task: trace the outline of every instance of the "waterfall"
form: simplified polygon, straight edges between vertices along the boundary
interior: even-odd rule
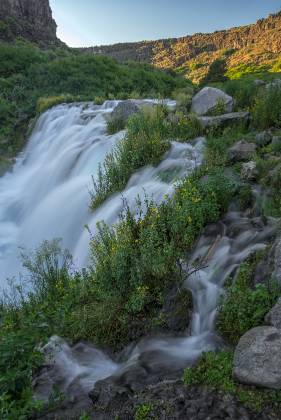
[[[46,112],[39,118],[26,148],[18,158],[12,170],[0,179],[0,286],[5,287],[6,279],[13,277],[18,278],[22,269],[19,257],[21,247],[34,250],[44,241],[62,237],[62,245],[70,251],[73,256],[75,266],[79,268],[87,266],[89,247],[89,234],[84,225],[87,225],[94,234],[97,221],[103,220],[109,224],[116,222],[124,204],[122,197],[126,200],[132,210],[136,207],[136,197],[152,197],[158,204],[166,194],[171,195],[174,190],[173,179],[164,181],[160,174],[176,171],[179,177],[189,174],[202,160],[203,139],[198,139],[195,145],[172,142],[170,150],[157,167],[146,167],[133,175],[124,191],[113,195],[93,213],[89,210],[90,197],[89,190],[93,188],[92,177],[97,175],[99,165],[103,162],[106,155],[124,136],[124,131],[109,137],[106,132],[106,114],[111,113],[119,101],[107,101],[100,106],[91,103],[62,105],[53,108]],[[171,101],[166,101],[168,107],[175,104]],[[151,100],[143,103],[155,102]]]
[[[3,286],[7,276],[16,276],[21,270],[18,254],[18,247],[36,248],[44,239],[63,238],[63,244],[72,254],[77,267],[87,267],[89,247],[89,232],[83,227],[87,224],[94,234],[97,221],[102,220],[111,225],[116,222],[122,209],[124,197],[133,212],[137,207],[136,198],[152,197],[158,204],[166,194],[172,195],[175,187],[174,179],[162,175],[176,172],[178,177],[186,176],[201,164],[203,157],[204,139],[200,138],[189,144],[172,142],[170,148],[157,167],[145,167],[133,175],[122,193],[113,194],[92,214],[89,209],[89,190],[92,186],[92,176],[97,176],[98,167],[108,153],[125,135],[124,131],[111,136],[107,136],[105,115],[112,112],[118,101],[108,101],[101,106],[90,104],[75,104],[58,106],[48,111],[38,120],[25,151],[19,156],[13,170],[0,179],[0,269]],[[144,338],[136,344],[124,349],[121,360],[113,360],[102,351],[89,344],[81,343],[72,346],[58,337],[53,337],[44,349],[47,358],[51,356],[51,368],[37,378],[36,393],[40,398],[51,394],[53,385],[58,385],[66,395],[74,395],[78,388],[88,393],[98,380],[110,377],[118,378],[119,382],[128,381],[126,374],[138,380],[138,375],[150,377],[160,372],[165,373],[194,363],[204,351],[216,349],[222,343],[215,331],[216,312],[225,281],[253,251],[264,249],[274,230],[272,223],[267,223],[258,215],[251,217],[231,208],[220,222],[206,228],[188,259],[184,287],[190,289],[193,295],[194,307],[190,331],[181,337],[166,337]]]

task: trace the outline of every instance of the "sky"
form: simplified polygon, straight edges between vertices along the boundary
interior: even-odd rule
[[[281,0],[49,0],[58,27],[57,36],[68,45],[74,47],[81,47],[112,44],[112,43],[151,40],[174,37],[178,37],[199,32],[212,32],[216,30],[253,23],[258,19],[264,17],[281,9]]]

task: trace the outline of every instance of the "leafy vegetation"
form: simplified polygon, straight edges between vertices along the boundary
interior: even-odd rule
[[[204,353],[202,358],[196,366],[192,368],[187,368],[184,373],[184,381],[187,386],[193,386],[204,385],[211,389],[234,395],[239,401],[248,407],[258,412],[262,412],[265,406],[271,405],[278,413],[281,407],[281,392],[279,391],[266,390],[253,387],[245,386],[236,383],[232,377],[233,357],[233,351],[222,351],[216,354],[212,352]]]
[[[272,86],[260,92],[255,101],[252,112],[253,114],[253,123],[257,128],[264,129],[272,127],[281,128],[281,86],[277,85],[272,85]]]
[[[217,82],[224,82],[228,79],[225,74],[227,70],[227,66],[226,59],[222,58],[220,58],[213,61],[210,66],[208,72],[201,82],[202,85],[206,85],[210,83]]]
[[[23,254],[23,263],[30,273],[28,277],[30,293],[26,294],[20,286],[14,290],[16,297],[2,303],[0,311],[1,326],[0,333],[0,344],[1,356],[0,409],[6,418],[23,418],[39,407],[34,405],[31,395],[31,382],[33,373],[42,361],[38,348],[38,343],[44,343],[51,335],[56,334],[73,340],[86,339],[99,343],[108,344],[115,348],[127,341],[142,334],[144,328],[148,329],[161,308],[165,291],[181,281],[180,259],[191,246],[205,224],[217,219],[226,206],[232,194],[231,184],[222,176],[216,174],[206,183],[202,183],[197,178],[185,180],[178,188],[174,200],[168,199],[158,207],[151,202],[147,202],[147,212],[136,219],[127,208],[119,223],[112,228],[100,223],[98,234],[92,238],[91,249],[93,266],[89,273],[80,274],[73,272],[71,257],[66,251],[61,251],[58,241],[45,242],[39,250],[32,254]]]
[[[280,293],[276,284],[272,283],[264,284],[258,284],[252,287],[252,279],[255,261],[247,261],[240,266],[238,275],[231,286],[227,290],[225,295],[222,299],[220,304],[217,325],[219,331],[226,340],[232,344],[237,344],[241,336],[249,330],[262,324],[265,316],[268,312],[275,304]]]
[[[215,174],[206,184],[194,179],[188,179],[178,188],[173,199],[168,199],[157,208],[151,201],[147,203],[146,215],[142,216],[141,208],[137,220],[128,209],[117,226],[110,228],[103,224],[99,224],[99,233],[92,241],[92,258],[94,269],[93,275],[98,295],[98,300],[109,304],[111,316],[102,313],[97,333],[115,342],[130,335],[130,318],[139,316],[143,318],[156,308],[161,307],[164,292],[168,290],[176,282],[181,282],[179,261],[181,257],[191,246],[204,225],[209,222],[217,219],[221,210],[225,208],[231,196],[232,186],[230,182],[222,176]],[[110,330],[112,334],[107,334],[103,329]]]
[[[127,126],[127,132],[125,137],[106,157],[103,166],[99,168],[98,178],[94,181],[94,191],[91,192],[91,207],[94,211],[110,194],[123,190],[129,180],[130,176],[138,169],[147,165],[153,165],[158,163],[165,152],[170,149],[170,139],[187,140],[198,136],[202,133],[202,128],[197,118],[191,115],[187,117],[181,113],[175,114],[172,119],[167,118],[168,112],[166,108],[161,105],[153,108],[149,107],[145,108],[141,112],[134,115],[129,119]],[[109,132],[115,132],[118,121],[113,121],[108,127]],[[123,128],[122,124],[119,128]]]
[[[66,102],[73,100],[94,100],[100,103],[107,99],[119,98],[124,100],[134,93],[139,97],[147,96],[158,97],[170,97],[174,90],[184,87],[188,84],[184,79],[163,71],[158,70],[146,64],[129,63],[120,65],[110,58],[84,53],[82,54],[66,48],[59,48],[52,50],[42,50],[27,41],[18,41],[13,44],[0,43],[0,58],[1,62],[0,77],[0,151],[2,156],[13,157],[23,146],[28,123],[36,114],[61,101]]]

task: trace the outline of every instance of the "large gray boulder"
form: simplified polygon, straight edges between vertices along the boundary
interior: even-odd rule
[[[204,128],[213,127],[226,126],[234,124],[241,122],[246,122],[249,120],[249,116],[250,116],[249,112],[231,112],[233,113],[224,114],[217,116],[201,116],[197,117],[203,127]]]
[[[232,97],[228,95],[221,90],[216,88],[206,87],[201,90],[193,97],[192,102],[191,111],[201,116],[206,115],[214,110],[220,101],[224,103],[226,113],[231,113],[233,109],[234,105],[234,101]]]
[[[272,141],[272,137],[273,137],[271,132],[267,130],[268,131],[259,132],[261,133],[256,134],[255,139],[255,141],[257,145],[262,147],[267,145]]]
[[[269,312],[266,316],[265,319],[266,324],[270,325],[276,328],[281,330],[281,299],[280,297],[276,304]]]
[[[120,120],[126,123],[129,118],[130,117],[134,114],[138,113],[140,110],[140,106],[136,104],[133,100],[126,100],[121,102],[116,106],[111,114],[110,118],[113,119]]]
[[[234,358],[233,375],[234,379],[244,384],[251,385],[279,390],[281,387],[281,331],[274,327],[268,326],[260,326],[252,329],[242,336],[235,350]]]
[[[257,146],[253,143],[249,143],[244,140],[241,140],[234,144],[228,151],[228,156],[231,161],[246,161],[250,160],[253,156],[256,150]]]

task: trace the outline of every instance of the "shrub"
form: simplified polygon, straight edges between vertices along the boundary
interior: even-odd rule
[[[193,92],[194,94],[194,90],[192,86],[184,88],[175,90],[172,94],[172,99],[176,100],[177,104],[177,109],[185,113],[189,112],[191,107]]]
[[[249,110],[252,108],[258,94],[263,88],[256,84],[254,82],[252,79],[243,78],[236,80],[229,80],[218,86],[221,88],[228,94],[235,99],[235,108],[238,110]]]
[[[152,406],[149,404],[141,404],[137,409],[134,418],[134,420],[147,420],[149,415],[150,414],[152,410]]]
[[[93,210],[104,201],[111,193],[123,190],[132,174],[138,169],[149,164],[156,164],[169,148],[170,144],[168,140],[169,134],[168,124],[165,118],[165,110],[161,105],[153,109],[146,109],[142,112],[134,115],[128,120],[126,137],[106,156],[103,166],[100,168],[97,180],[94,183],[94,190],[91,194],[92,200],[91,206]]]
[[[266,314],[275,304],[280,292],[274,283],[266,285],[262,284],[251,287],[251,281],[253,269],[253,265],[249,262],[245,262],[240,267],[238,275],[233,284],[227,290],[225,295],[222,299],[219,308],[217,326],[219,331],[227,341],[233,344],[237,343],[242,335],[252,328],[262,324]]]
[[[187,116],[180,112],[177,112],[171,120],[171,137],[181,141],[185,141],[193,139],[203,134],[203,129],[201,124],[196,116],[192,114],[190,114]]]
[[[263,129],[269,128],[273,126],[280,128],[281,126],[281,87],[276,86],[265,90],[260,93],[257,98],[252,109],[253,123],[256,128]]]
[[[107,312],[101,314],[100,323],[96,328],[97,334],[107,331],[111,331],[111,336],[103,337],[103,340],[113,340],[114,344],[129,336],[132,320],[140,317],[145,319],[147,315],[161,306],[164,292],[175,284],[175,281],[181,282],[179,267],[180,258],[190,249],[204,225],[217,219],[221,211],[226,208],[233,191],[231,183],[221,175],[215,174],[205,184],[195,179],[188,179],[181,184],[176,191],[174,199],[168,199],[158,207],[152,202],[146,202],[146,215],[142,213],[140,205],[138,217],[134,217],[128,209],[123,215],[120,223],[111,229],[102,223],[98,225],[98,234],[91,240],[91,251],[93,266],[92,276],[95,284],[98,302],[108,302]]]
[[[107,122],[107,133],[110,135],[112,135],[124,129],[126,125],[126,122],[121,118],[109,118]]]
[[[216,82],[223,82],[227,80],[228,79],[225,74],[227,70],[226,60],[224,59],[217,59],[213,61],[213,62],[210,66],[207,74],[203,80],[201,81],[201,85],[205,85],[209,83]]]
[[[265,389],[260,390],[254,387],[241,385],[235,382],[232,377],[233,357],[233,351],[221,351],[218,353],[207,352],[203,354],[202,358],[196,366],[191,368],[187,368],[184,373],[184,381],[187,386],[205,386],[212,390],[220,391],[233,395],[242,403],[254,411],[261,412],[267,406],[274,409],[278,414],[281,407],[281,391],[263,390]]]

